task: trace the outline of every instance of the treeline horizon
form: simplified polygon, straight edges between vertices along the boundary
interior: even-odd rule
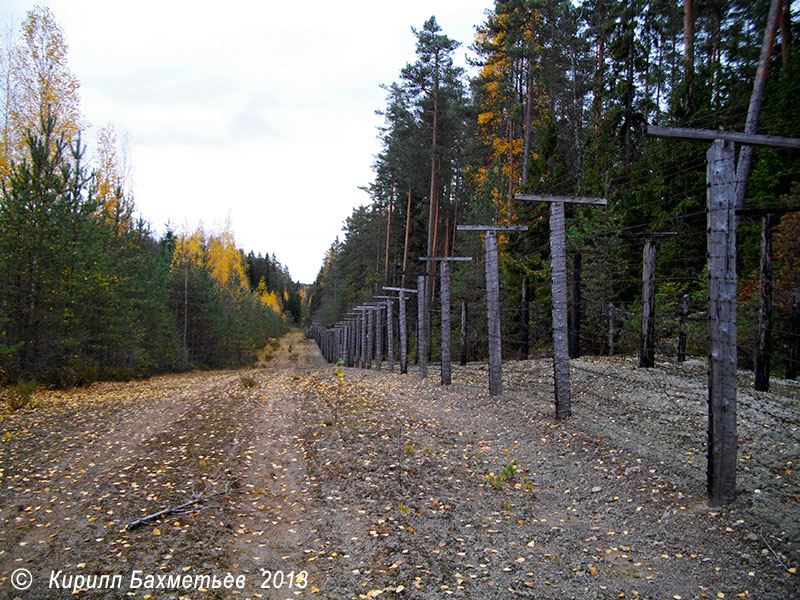
[[[465,301],[469,310],[468,338],[470,359],[485,358],[487,338],[482,236],[455,230],[461,224],[521,224],[530,227],[526,234],[499,234],[503,349],[506,359],[548,354],[551,342],[548,206],[513,199],[517,193],[607,197],[607,207],[567,206],[568,279],[581,279],[581,345],[586,353],[606,353],[609,327],[616,331],[619,352],[636,352],[641,308],[643,239],[649,232],[674,232],[657,243],[657,339],[676,339],[682,297],[688,293],[692,315],[703,314],[706,300],[706,144],[646,137],[646,125],[745,131],[771,3],[775,17],[757,133],[800,138],[798,24],[789,2],[638,0],[496,0],[472,40],[452,40],[433,17],[412,30],[417,50],[386,90],[386,104],[377,111],[385,120],[379,132],[383,147],[374,164],[370,204],[355,208],[328,251],[311,292],[311,316],[321,325],[332,325],[387,286],[415,287],[415,275],[428,268],[419,256],[473,256],[475,261],[452,268],[453,302]],[[793,289],[800,287],[800,215],[788,211],[773,218],[774,367],[785,368]],[[800,201],[800,158],[796,151],[756,147],[744,178],[747,205]],[[740,362],[752,365],[757,330],[760,221],[742,217],[739,224]],[[689,352],[704,354],[706,330],[703,319],[691,317]],[[452,61],[460,42],[472,44],[474,75],[470,77]],[[438,347],[438,309],[433,292],[433,348]],[[609,324],[609,305],[617,314]]]
[[[89,383],[101,379],[127,380],[165,372],[244,365],[254,361],[258,350],[302,320],[305,292],[276,257],[239,250],[229,224],[213,234],[199,226],[193,231],[176,232],[168,223],[162,236],[157,238],[143,218],[135,216],[136,208],[126,169],[126,157],[112,125],[100,129],[95,162],[86,164],[77,80],[69,70],[63,33],[49,9],[38,6],[29,11],[15,40],[2,50],[2,136],[0,146],[0,384],[33,382],[64,387]]]

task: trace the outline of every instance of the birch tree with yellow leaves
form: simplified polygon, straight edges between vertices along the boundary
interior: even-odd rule
[[[9,173],[11,162],[30,157],[26,140],[28,133],[41,134],[48,119],[55,118],[55,129],[49,137],[54,142],[59,139],[68,145],[77,140],[82,126],[79,104],[79,82],[70,70],[67,58],[68,47],[63,31],[48,7],[40,5],[30,10],[22,24],[19,37],[8,41],[3,53],[3,128],[0,152],[0,177],[4,178]]]

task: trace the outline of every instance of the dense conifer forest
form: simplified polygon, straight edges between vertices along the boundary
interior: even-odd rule
[[[414,275],[424,270],[423,256],[474,256],[475,262],[453,268],[453,298],[469,306],[470,359],[485,358],[487,336],[481,236],[455,230],[458,224],[522,224],[530,227],[526,234],[499,234],[504,357],[509,358],[544,354],[550,349],[550,280],[547,205],[513,200],[516,193],[607,197],[607,207],[567,206],[567,247],[570,281],[581,278],[581,345],[586,353],[607,353],[608,328],[615,328],[619,351],[634,353],[639,342],[642,284],[642,246],[646,233],[673,233],[657,242],[657,339],[676,339],[682,297],[689,295],[689,353],[704,354],[706,334],[706,143],[647,137],[647,125],[737,131],[797,138],[800,134],[797,94],[800,81],[797,21],[790,2],[615,1],[497,0],[472,40],[452,40],[435,16],[411,29],[417,52],[385,88],[384,124],[378,132],[383,146],[375,161],[370,204],[354,209],[326,256],[310,297],[314,320],[328,326],[388,285],[414,287]],[[771,226],[774,243],[774,317],[773,368],[786,369],[793,292],[800,284],[800,213],[776,213]],[[741,151],[736,172],[743,204],[786,205],[799,199],[797,150],[754,148],[748,169]],[[753,365],[757,331],[760,218],[740,218],[738,243],[740,365]],[[473,58],[469,75],[453,63],[457,47],[468,44]],[[764,63],[761,99],[753,92],[760,58]],[[431,327],[435,350],[438,325]]]
[[[92,162],[81,136],[84,127],[78,99],[78,81],[68,69],[64,34],[49,9],[37,6],[28,13],[15,40],[3,47],[0,164],[0,383],[36,382],[66,386],[88,383],[100,378],[127,379],[165,371],[244,364],[253,360],[257,350],[301,319],[302,290],[276,258],[239,250],[229,225],[218,231],[175,231],[171,226],[158,238],[137,213],[126,170],[125,148],[111,124],[101,129]]]

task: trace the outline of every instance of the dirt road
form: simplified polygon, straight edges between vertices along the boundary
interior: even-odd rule
[[[695,476],[686,474],[684,451],[666,452],[665,440],[632,444],[623,402],[617,415],[580,415],[567,424],[551,421],[547,386],[538,399],[488,398],[469,370],[457,372],[456,385],[445,391],[431,379],[346,369],[325,365],[312,343],[292,334],[254,369],[172,375],[123,384],[106,383],[64,392],[37,392],[37,408],[0,416],[0,598],[159,598],[604,598],[796,598],[800,543],[792,529],[761,520],[751,492],[726,509],[709,508]],[[130,523],[167,508],[206,498],[179,514],[171,514],[128,531]],[[797,491],[789,482],[774,505],[797,515]],[[608,431],[608,419],[622,424]]]

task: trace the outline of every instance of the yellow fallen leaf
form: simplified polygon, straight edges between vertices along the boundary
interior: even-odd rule
[[[160,529],[156,528],[154,528],[153,531],[153,535],[160,536],[161,534],[161,533]]]
[[[315,586],[312,585],[310,589],[310,590],[312,594],[316,594],[320,593],[320,589]]]
[[[597,575],[597,570],[595,566],[594,565],[590,565],[589,567],[589,571],[592,577]]]
[[[373,598],[383,593],[383,589],[372,589],[367,592],[366,596],[369,598]]]

